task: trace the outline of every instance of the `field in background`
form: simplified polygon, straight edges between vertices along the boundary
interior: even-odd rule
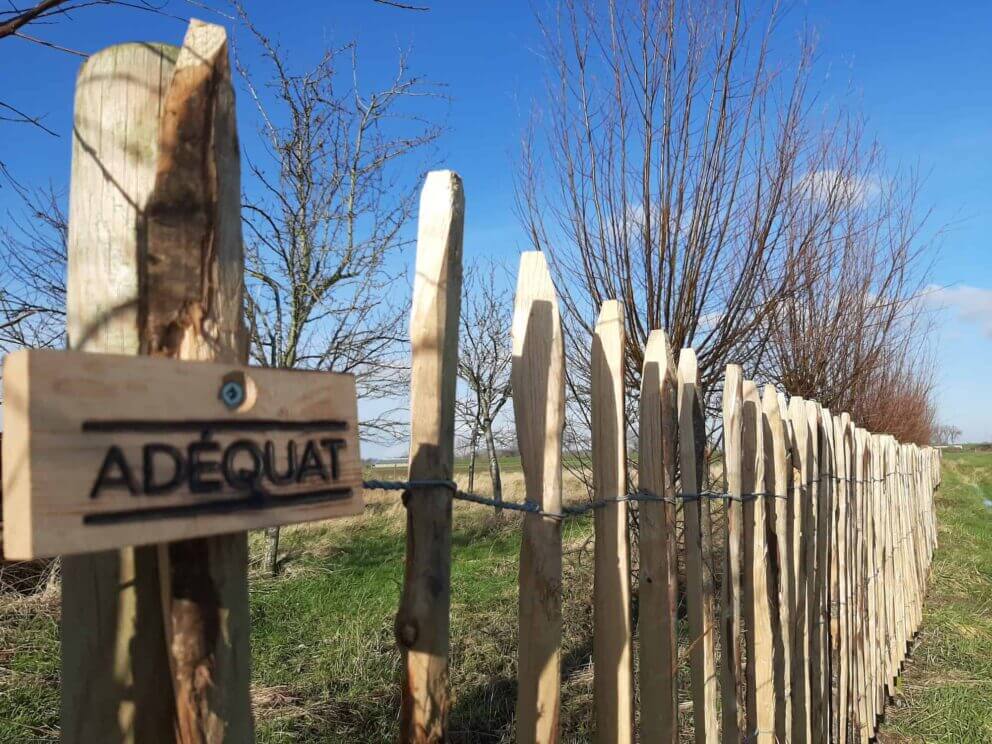
[[[281,576],[272,580],[261,572],[262,537],[253,535],[252,612],[253,688],[259,743],[270,744],[297,742],[387,742],[395,740],[398,700],[398,657],[392,638],[392,623],[402,582],[405,516],[397,493],[373,492],[363,517],[284,530]],[[906,668],[899,707],[890,708],[882,742],[992,742],[992,452],[948,452],[944,462],[944,482],[938,496],[940,540],[919,644]],[[520,515],[509,513],[497,520],[490,509],[457,502],[453,540],[451,661],[453,700],[451,734],[452,742],[511,742],[515,687],[517,572]],[[57,741],[58,701],[57,586],[43,581],[32,594],[0,593],[0,743]],[[591,520],[587,518],[565,523],[563,742],[588,742],[591,737]],[[504,461],[505,499],[518,501],[524,496],[518,460]],[[485,461],[480,461],[475,489],[484,492],[488,486]],[[566,491],[572,499],[584,498],[578,483],[566,478]],[[394,479],[390,465],[374,470],[375,477]],[[683,724],[688,724],[689,710],[683,702]],[[463,462],[458,479],[464,484]]]

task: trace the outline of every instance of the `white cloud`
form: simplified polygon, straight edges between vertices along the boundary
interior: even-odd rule
[[[942,287],[935,285],[928,286],[925,295],[928,303],[937,308],[945,308],[953,311],[960,320],[978,325],[982,333],[987,337],[992,338],[992,289],[988,289],[966,285],[959,284],[951,287]]]
[[[799,191],[809,193],[816,201],[824,201],[832,194],[840,194],[844,200],[856,204],[861,204],[874,198],[881,193],[883,183],[881,179],[875,176],[867,176],[854,178],[844,175],[833,169],[823,169],[807,173],[800,181]]]

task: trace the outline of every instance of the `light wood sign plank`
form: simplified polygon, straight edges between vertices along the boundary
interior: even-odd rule
[[[4,548],[7,559],[25,559],[176,540],[358,514],[363,508],[355,383],[352,375],[242,367],[236,365],[66,351],[36,350],[11,353],[4,366],[3,508]]]

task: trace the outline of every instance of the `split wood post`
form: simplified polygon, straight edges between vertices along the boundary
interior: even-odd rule
[[[867,451],[865,445],[865,430],[861,427],[855,427],[855,438],[857,452],[855,477],[856,511],[854,520],[855,528],[855,543],[853,552],[855,600],[855,655],[853,668],[856,676],[856,695],[855,699],[857,727],[855,734],[863,742],[867,742],[869,725],[866,701],[866,632],[865,555],[866,536],[865,507],[867,490],[866,485],[869,475],[867,468]]]
[[[809,537],[805,544],[805,559],[808,582],[807,628],[809,649],[808,657],[810,693],[809,700],[811,735],[813,741],[820,741],[824,738],[823,719],[823,707],[824,693],[820,617],[822,580],[821,567],[818,562],[819,548],[823,535],[819,523],[819,404],[811,400],[806,400],[806,409],[809,425],[809,465],[804,520]]]
[[[768,526],[774,542],[769,546],[769,557],[774,566],[773,581],[774,610],[772,621],[774,648],[775,736],[778,742],[786,742],[791,734],[791,628],[790,599],[794,568],[791,561],[790,532],[788,525],[788,501],[792,499],[788,489],[788,468],[786,441],[786,429],[779,395],[773,386],[766,385],[762,398],[763,439],[765,454],[765,469],[764,490],[768,495]]]
[[[462,269],[462,248],[464,217],[464,195],[460,177],[452,171],[429,172],[421,194],[410,330],[412,353],[410,415],[409,480],[451,480],[453,476],[454,416]],[[419,744],[445,741],[448,709],[448,672],[452,493],[445,487],[417,487],[405,494],[407,513],[406,561],[403,591],[395,623],[395,634],[402,658],[401,742]]]
[[[796,568],[795,605],[792,613],[793,625],[792,645],[792,742],[799,744],[810,742],[811,733],[810,726],[809,641],[807,611],[809,577],[807,573],[806,557],[807,551],[806,544],[810,537],[805,519],[808,510],[807,487],[810,477],[809,428],[805,400],[797,395],[790,398],[788,411],[790,427],[793,473],[793,493],[789,505],[793,534],[793,557]]]
[[[675,363],[667,336],[663,330],[655,330],[650,333],[645,350],[641,382],[638,474],[640,490],[665,501],[641,501],[639,509],[640,570],[639,623],[640,721],[639,737],[643,741],[675,741],[678,735],[677,698],[677,661],[676,626],[677,622],[675,476],[678,429],[678,384]]]
[[[630,568],[626,492],[626,454],[624,408],[624,322],[622,305],[615,299],[603,303],[596,325],[592,345],[591,385],[592,397],[592,446],[594,499],[606,502],[595,510],[594,629],[593,650],[594,674],[595,740],[600,744],[628,744],[633,741],[633,696],[632,637],[629,576]]]
[[[837,720],[837,741],[843,743],[847,741],[848,711],[847,707],[849,646],[848,617],[850,592],[848,575],[849,553],[847,526],[849,518],[849,485],[850,445],[848,428],[850,419],[846,413],[833,417],[834,435],[834,460],[836,513],[837,589],[836,609],[837,615],[837,694],[835,700]]]
[[[540,507],[544,512],[560,513],[562,504],[562,434],[564,423],[564,365],[563,342],[557,297],[543,252],[534,251],[521,254],[513,316],[511,381],[516,428],[527,501]],[[560,683],[562,537],[560,519],[536,514],[524,515],[519,574],[519,648],[516,740],[522,744],[553,744],[558,738]]]
[[[827,630],[826,659],[828,666],[828,709],[829,741],[838,741],[839,713],[837,704],[839,693],[839,612],[838,499],[835,425],[836,417],[825,407],[821,412],[822,431],[821,448],[821,485],[827,498],[826,523],[828,534],[827,602],[824,608],[824,622]]]
[[[79,76],[74,133],[73,187],[70,199],[69,336],[73,349],[136,352],[193,360],[245,361],[247,354],[242,322],[243,264],[240,212],[240,164],[225,31],[193,20],[178,56],[169,46],[123,45],[90,59]],[[246,534],[240,533],[66,559],[63,571],[63,640],[63,739],[67,741],[162,741],[201,742],[252,741]]]
[[[728,365],[726,369],[722,406],[724,433],[724,464],[727,497],[725,501],[726,525],[726,536],[724,552],[724,570],[722,580],[721,627],[721,648],[722,741],[726,744],[737,743],[746,735],[745,716],[746,711],[745,682],[742,670],[741,627],[741,543],[743,522],[741,510],[742,478],[742,371],[740,365]]]
[[[768,552],[765,507],[768,500],[765,495],[765,459],[764,430],[761,402],[757,386],[753,381],[745,380],[742,386],[742,468],[741,485],[744,501],[742,505],[743,529],[743,601],[746,630],[746,736],[748,741],[764,744],[773,744],[775,736],[775,699],[773,661],[772,619],[769,576],[770,558]]]
[[[816,621],[817,625],[820,695],[819,736],[826,741],[830,741],[832,726],[831,694],[832,694],[830,629],[831,547],[834,526],[831,519],[833,491],[832,485],[832,434],[828,437],[827,432],[832,426],[831,412],[817,404],[818,453],[819,475],[817,507],[817,570],[818,596]]]
[[[695,740],[697,744],[715,744],[719,741],[718,700],[715,646],[715,593],[712,563],[712,542],[709,500],[698,496],[706,484],[705,423],[698,386],[698,367],[694,350],[684,347],[680,352],[678,364],[679,454],[681,489],[684,499],[684,531],[686,571],[686,603],[690,637],[689,654]]]
[[[892,466],[889,449],[889,438],[885,435],[877,435],[877,445],[880,455],[880,493],[878,505],[880,520],[880,536],[881,540],[880,553],[880,595],[882,599],[882,622],[880,646],[881,658],[881,698],[884,704],[893,693],[892,683],[891,642],[894,613],[892,582],[891,537],[891,523],[888,506],[890,498],[889,493]]]

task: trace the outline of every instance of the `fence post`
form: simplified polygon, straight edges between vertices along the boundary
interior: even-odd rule
[[[678,407],[678,397],[676,369],[667,335],[662,329],[650,332],[645,351],[641,381],[638,474],[640,489],[650,494],[665,498],[666,502],[644,501],[639,505],[640,575],[639,612],[640,727],[639,736],[642,741],[675,741],[678,735],[676,623],[677,619],[676,572],[675,474]]]
[[[773,540],[769,547],[769,557],[774,567],[772,593],[774,598],[772,623],[774,646],[775,734],[778,742],[786,742],[791,734],[791,629],[790,598],[794,569],[791,559],[790,534],[788,526],[788,502],[791,498],[788,489],[788,467],[786,447],[786,429],[783,419],[781,403],[774,386],[766,385],[762,398],[763,436],[766,466],[765,471],[764,490],[768,495],[768,524]]]
[[[622,306],[617,300],[603,302],[593,337],[591,370],[592,412],[592,443],[594,498],[607,502],[595,511],[594,632],[593,644],[595,725],[596,741],[602,744],[627,744],[633,741],[633,685],[629,573],[630,566],[626,501],[622,500],[626,493],[626,460],[624,398],[624,322]]]
[[[727,497],[725,501],[726,527],[726,539],[724,553],[724,571],[722,580],[721,629],[721,648],[722,739],[725,744],[738,743],[745,734],[746,701],[742,668],[741,629],[741,534],[743,525],[741,509],[742,479],[742,408],[743,382],[741,366],[729,364],[726,369],[722,406],[724,433],[724,463]]]
[[[824,536],[819,521],[819,440],[820,436],[819,415],[819,404],[808,399],[805,403],[809,427],[808,474],[806,479],[807,497],[804,502],[804,523],[809,537],[804,546],[807,577],[807,617],[809,684],[810,691],[809,708],[811,735],[813,742],[824,739],[823,719],[824,683],[823,676],[820,616],[822,593],[821,567],[818,562],[820,544]]]
[[[411,367],[409,480],[450,480],[453,476],[454,412],[462,270],[462,244],[464,213],[464,196],[460,177],[452,171],[429,172],[421,194],[415,275],[410,326],[412,361]],[[406,564],[403,590],[394,628],[402,659],[403,680],[400,725],[401,742],[444,742],[447,728],[451,529],[452,498],[449,489],[441,487],[417,487],[404,495],[407,509]]]
[[[757,386],[753,381],[745,380],[742,386],[742,468],[741,485],[744,501],[742,505],[743,529],[743,602],[746,627],[746,735],[748,741],[771,744],[775,735],[775,699],[773,661],[772,617],[770,598],[769,561],[765,507],[768,500],[763,493],[765,486],[765,453],[762,408]]]
[[[719,738],[716,661],[715,652],[714,580],[712,566],[712,542],[709,500],[698,496],[684,501],[686,572],[686,601],[690,637],[689,652],[695,740],[697,744],[716,744]],[[705,434],[705,421],[698,389],[698,364],[692,348],[682,348],[678,362],[679,456],[682,494],[698,495],[706,484]]]
[[[179,54],[166,45],[123,45],[91,58],[79,76],[76,106],[69,248],[69,335],[72,348],[151,354],[198,360],[245,361],[246,350],[242,324],[242,262],[239,153],[224,29],[192,21]],[[210,742],[254,740],[250,707],[246,535],[242,533],[65,559],[63,577],[63,741],[152,741]]]
[[[797,395],[790,399],[788,409],[791,439],[793,473],[793,493],[789,502],[790,516],[793,532],[793,557],[796,568],[795,604],[793,611],[792,693],[793,697],[792,741],[796,744],[805,744],[810,741],[810,676],[808,663],[809,645],[807,602],[809,576],[806,563],[807,543],[810,537],[805,519],[807,510],[807,484],[810,479],[809,466],[809,429],[805,400]]]
[[[838,544],[839,536],[838,471],[836,433],[838,417],[833,415],[829,409],[823,409],[821,413],[823,432],[822,436],[821,479],[827,500],[826,519],[828,530],[828,568],[827,572],[828,588],[827,602],[824,608],[824,620],[827,630],[828,639],[825,651],[829,672],[828,679],[829,741],[837,742],[839,738],[839,653],[840,649],[839,598],[840,585],[839,576],[839,557]]]
[[[831,706],[832,681],[831,676],[830,616],[831,548],[833,526],[831,518],[832,484],[831,480],[832,466],[831,436],[827,437],[827,430],[833,425],[830,411],[816,404],[817,447],[818,451],[817,528],[817,613],[815,617],[817,637],[817,662],[819,666],[819,697],[818,736],[825,741],[830,741],[832,727]]]
[[[73,130],[68,242],[67,305],[68,346],[74,350],[135,354],[144,351],[138,318],[144,209],[154,184],[160,111],[178,50],[175,46],[134,44],[109,47],[85,61],[77,79]],[[146,546],[62,558],[61,660],[61,738],[68,743],[109,742],[172,742],[175,713],[165,635],[156,547]]]
[[[543,252],[523,252],[518,275],[512,331],[513,350],[511,376],[516,430],[528,501],[553,514],[561,511],[562,481],[561,443],[564,420],[564,362],[562,333],[556,294]],[[562,540],[560,519],[533,514],[524,515],[519,574],[519,646],[517,712],[517,742],[553,744],[558,736],[560,677]]]

